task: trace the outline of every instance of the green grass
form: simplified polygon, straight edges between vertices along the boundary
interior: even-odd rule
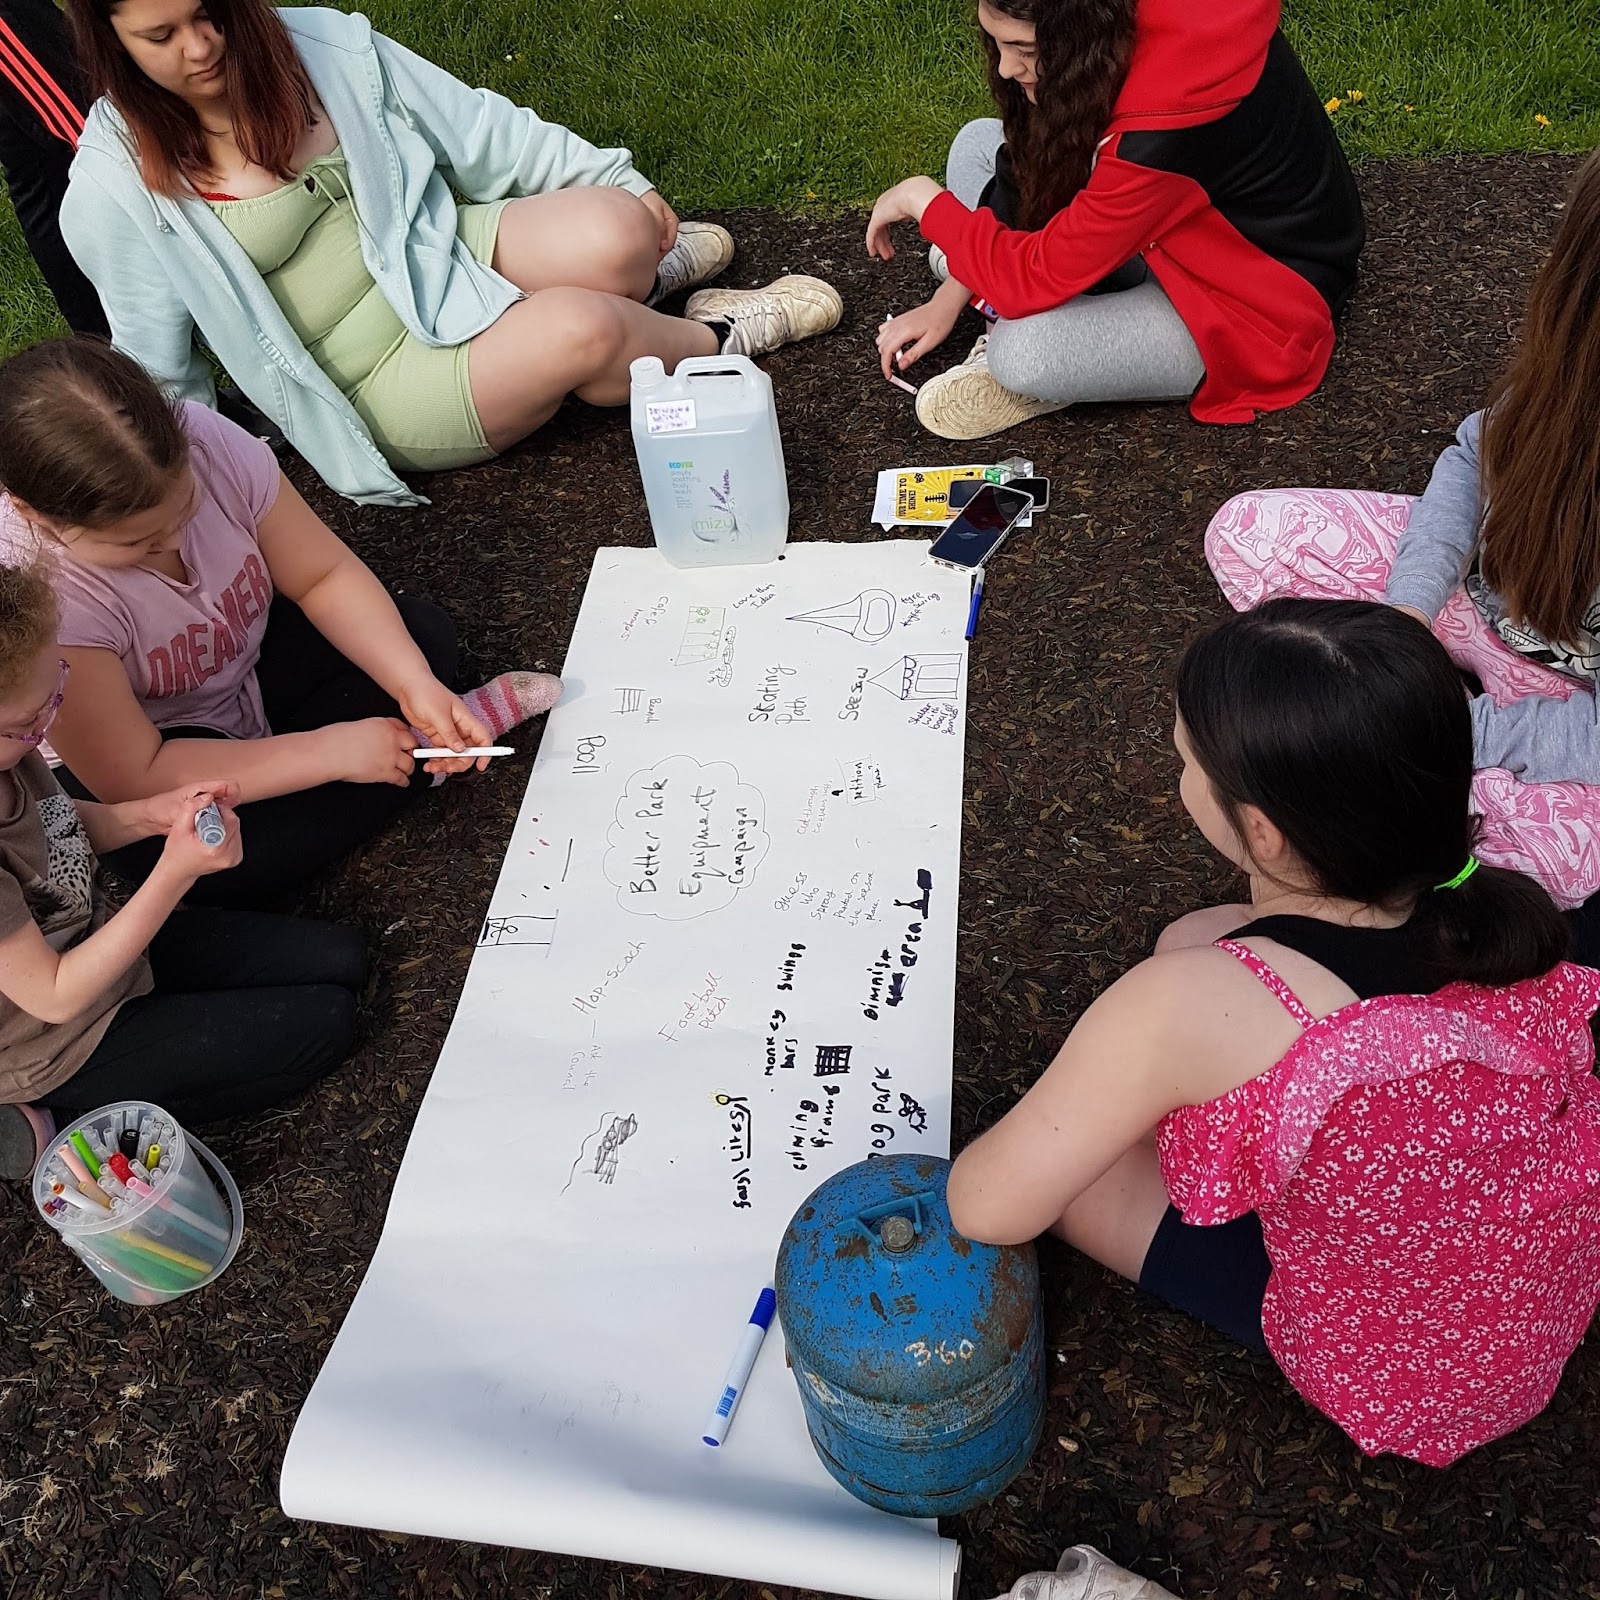
[[[680,210],[745,204],[796,208],[863,204],[902,175],[939,172],[950,137],[962,121],[989,110],[968,0],[576,0],[530,5],[524,0],[368,0],[374,24],[469,81],[487,84],[600,143],[622,143]],[[1286,0],[1286,25],[1320,94],[1344,101],[1334,117],[1354,158],[1542,150],[1582,151],[1600,143],[1600,7],[1595,0]],[[48,330],[50,302],[26,260],[8,209],[0,217],[0,343],[9,349]]]

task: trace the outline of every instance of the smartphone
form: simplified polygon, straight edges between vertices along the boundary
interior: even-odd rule
[[[934,541],[929,549],[929,559],[937,564],[967,572],[978,571],[1000,546],[1013,527],[1034,505],[1032,496],[1009,485],[983,483],[960,513]]]
[[[1007,480],[1006,486],[1031,495],[1034,502],[1033,511],[1042,511],[1048,507],[1050,496],[1050,481],[1044,477],[1026,477]],[[958,511],[966,505],[985,481],[980,479],[959,479],[952,482],[948,489],[947,502],[952,511]]]

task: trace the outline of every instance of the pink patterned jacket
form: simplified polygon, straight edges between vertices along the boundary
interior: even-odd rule
[[[1188,1224],[1218,1224],[1257,1210],[1272,1268],[1262,1309],[1266,1345],[1294,1386],[1371,1454],[1390,1452],[1443,1466],[1541,1412],[1600,1301],[1600,1091],[1587,1019],[1600,1005],[1600,973],[1565,962],[1543,977],[1498,990],[1454,983],[1430,996],[1386,996],[1356,1002],[1316,1021],[1273,970],[1241,944],[1218,941],[1268,986],[1305,1029],[1295,1046],[1269,1070],[1218,1099],[1171,1113],[1157,1131],[1161,1168],[1170,1197]]]

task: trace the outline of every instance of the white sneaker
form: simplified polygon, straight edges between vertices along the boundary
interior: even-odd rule
[[[710,281],[726,269],[734,257],[735,247],[731,234],[720,225],[699,221],[681,221],[673,248],[659,262],[656,271],[656,284],[644,303],[650,307],[674,294]]]
[[[1113,1563],[1092,1547],[1079,1544],[1063,1553],[1055,1573],[1031,1573],[1017,1580],[1003,1600],[1178,1600],[1168,1590]]]
[[[922,383],[918,391],[915,410],[920,423],[930,432],[946,439],[969,440],[1001,433],[1029,419],[1065,408],[1067,403],[1042,400],[1014,393],[1001,385],[987,370],[987,334],[980,336],[964,362]]]
[[[941,282],[949,281],[950,272],[947,257],[944,251],[935,245],[930,245],[928,253],[928,265],[933,276]]]
[[[684,311],[687,320],[728,323],[730,330],[720,353],[753,357],[832,330],[842,318],[842,300],[837,290],[821,279],[791,274],[757,290],[711,289],[692,294]]]

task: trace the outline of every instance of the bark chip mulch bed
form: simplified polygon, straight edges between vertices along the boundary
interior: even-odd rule
[[[1255,485],[1327,483],[1413,492],[1498,365],[1574,164],[1554,157],[1367,167],[1371,246],[1330,379],[1306,404],[1243,429],[1201,428],[1179,406],[1105,407],[1043,418],[973,455],[1028,454],[1054,481],[1055,505],[993,565],[971,668],[956,1064],[957,1141],[993,1120],[1041,1070],[1094,993],[1148,949],[1164,920],[1235,889],[1176,805],[1167,680],[1184,637],[1223,609],[1200,554],[1205,521],[1227,495]],[[304,909],[361,923],[381,969],[360,1054],[305,1104],[212,1136],[243,1188],[250,1222],[239,1258],[215,1289],[142,1313],[111,1303],[33,1216],[21,1187],[0,1194],[5,1273],[0,1328],[0,1589],[16,1600],[621,1600],[783,1600],[767,1587],[546,1555],[289,1522],[276,1505],[277,1476],[292,1422],[375,1248],[393,1175],[446,1029],[527,773],[520,761],[446,787],[341,873]],[[1371,1461],[1292,1393],[1270,1362],[1245,1354],[1062,1249],[1045,1249],[1051,1410],[1035,1462],[996,1502],[954,1523],[965,1548],[964,1595],[981,1600],[1081,1539],[1189,1597],[1600,1598],[1600,1356],[1592,1339],[1577,1354],[1546,1414],[1443,1473],[1389,1458]],[[595,546],[649,542],[625,417],[572,408],[509,459],[428,483],[434,504],[418,512],[359,510],[298,481],[387,582],[443,601],[462,625],[472,668],[559,667]],[[962,460],[968,450],[920,435],[907,397],[881,383],[871,356],[876,323],[926,292],[916,246],[885,268],[864,258],[861,219],[797,220],[756,212],[730,217],[741,251],[729,281],[747,285],[790,270],[819,271],[840,285],[849,313],[837,336],[773,358],[799,538],[876,538],[867,521],[875,471],[887,464]]]

